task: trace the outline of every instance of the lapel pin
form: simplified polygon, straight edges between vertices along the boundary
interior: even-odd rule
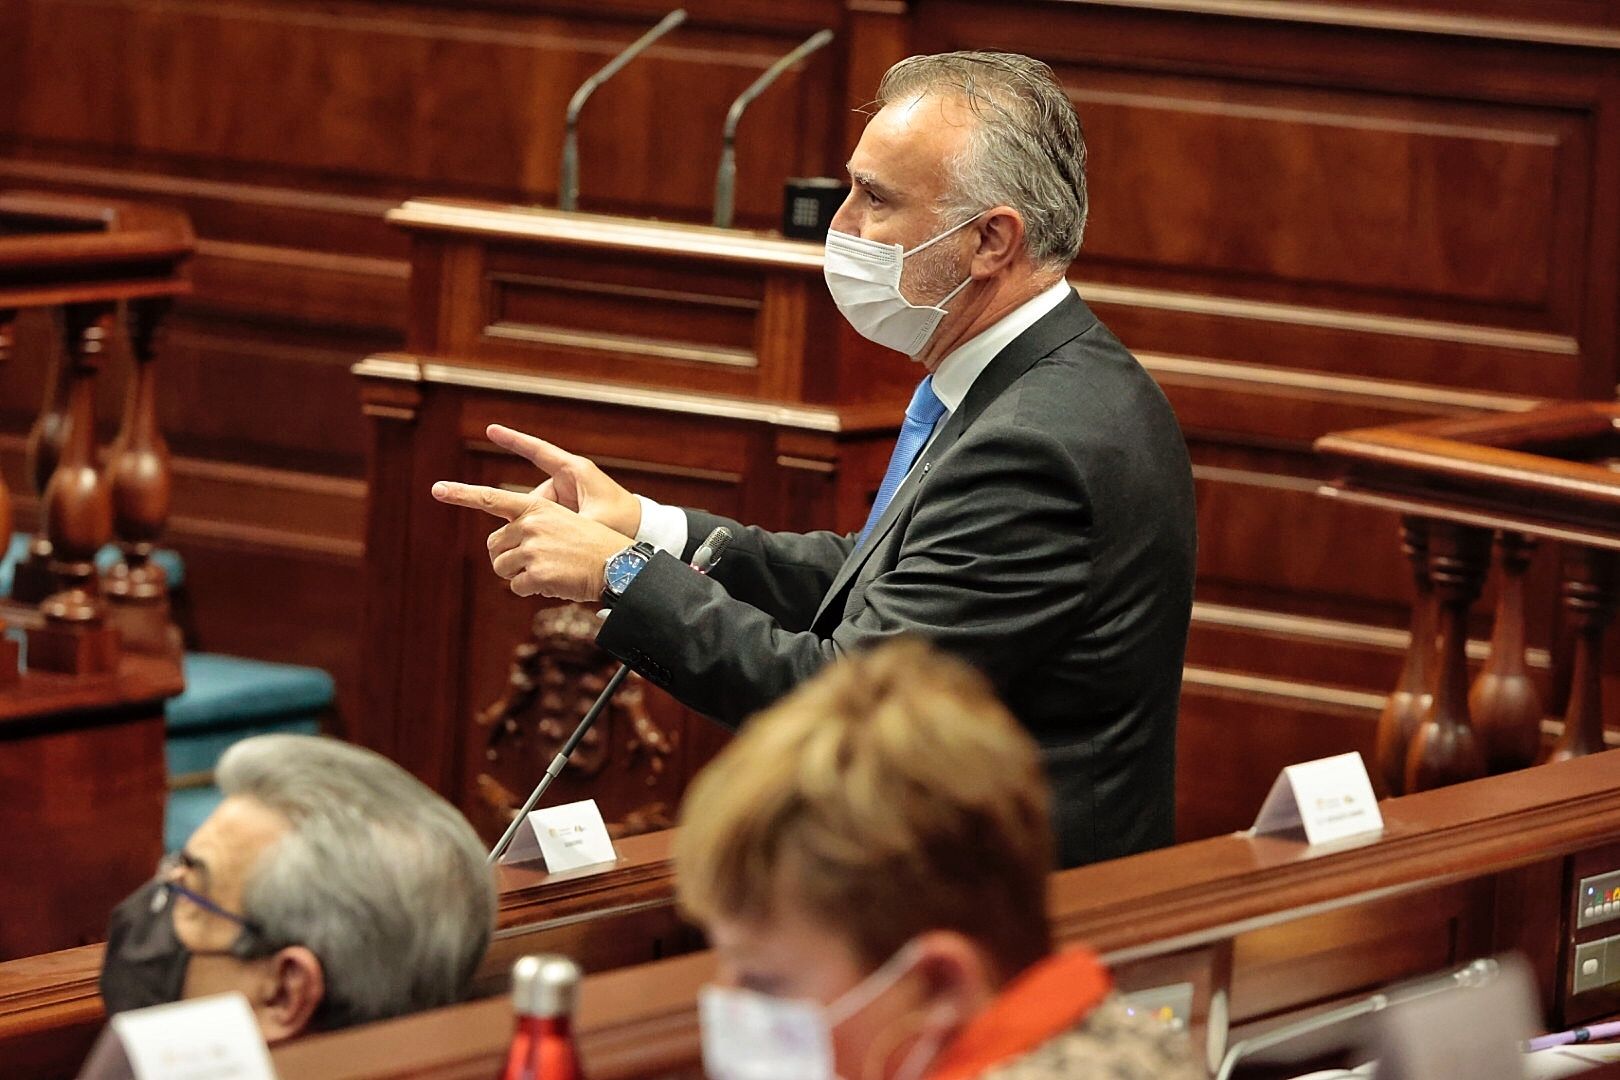
[[[926,461],[922,464],[921,471],[922,475],[926,475],[931,467],[931,462]]]

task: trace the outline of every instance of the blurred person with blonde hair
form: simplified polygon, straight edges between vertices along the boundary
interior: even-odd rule
[[[701,997],[705,1065],[713,1080],[780,1080],[840,1077],[850,1080],[950,1080],[1097,1075],[1169,1079],[1199,1077],[1184,1036],[1125,1010],[1096,954],[1080,947],[1054,954],[1045,903],[1054,845],[1038,749],[973,669],[916,641],[901,640],[843,660],[761,715],[696,779],[683,804],[676,853],[678,898],[684,910],[706,928],[719,959],[719,978]]]

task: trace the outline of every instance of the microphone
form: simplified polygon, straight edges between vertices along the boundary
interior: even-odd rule
[[[705,539],[694,554],[691,567],[701,574],[707,575],[720,561],[726,549],[733,540],[733,534],[728,528],[721,526],[714,529]]]
[[[566,765],[572,753],[596,720],[629,673],[628,665],[621,664],[583,718],[555,756],[537,785],[487,857],[486,864],[496,864],[514,841],[523,823]],[[713,530],[699,546],[690,565],[698,573],[706,575],[717,565],[733,538],[732,531],[722,525]]]
[[[744,110],[790,66],[811,53],[823,47],[833,39],[834,35],[830,29],[822,29],[773,64],[734,100],[727,114],[723,135],[723,148],[717,176],[713,225],[726,228],[732,226],[736,169],[734,147],[736,131]]]
[[[686,10],[678,8],[667,15],[656,25],[628,46],[582,84],[570,100],[565,116],[565,137],[561,158],[559,188],[559,208],[566,211],[577,210],[578,173],[577,125],[579,114],[592,93],[650,45],[686,20]]]

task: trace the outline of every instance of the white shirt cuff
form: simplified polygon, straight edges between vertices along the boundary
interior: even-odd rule
[[[685,513],[681,508],[664,505],[637,494],[642,509],[640,525],[634,540],[652,544],[657,550],[667,552],[678,558],[682,557],[688,538],[688,525]]]

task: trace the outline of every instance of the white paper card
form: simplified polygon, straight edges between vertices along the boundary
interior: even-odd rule
[[[1278,777],[1266,799],[1251,831],[1252,835],[1264,835],[1303,825],[1308,842],[1314,845],[1383,831],[1383,822],[1364,762],[1357,751],[1286,767]]]
[[[122,1044],[137,1080],[276,1080],[267,1049],[245,996],[235,992],[119,1013],[110,1022]]]
[[[520,828],[501,863],[517,863],[543,857],[547,870],[552,873],[616,861],[617,856],[600,811],[593,799],[532,811]]]

